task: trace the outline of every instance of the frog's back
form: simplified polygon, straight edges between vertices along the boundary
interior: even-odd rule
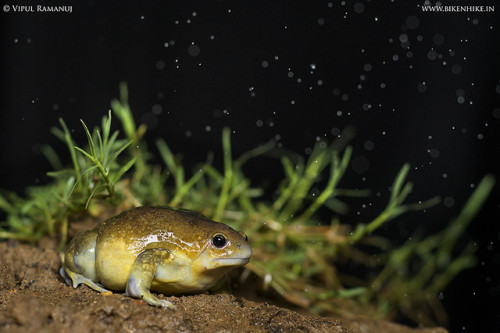
[[[98,227],[98,231],[96,251],[96,263],[97,273],[101,282],[108,288],[118,290],[123,289],[127,282],[128,276],[137,256],[144,250],[154,248],[165,248],[174,254],[195,258],[203,249],[214,224],[220,225],[220,223],[212,222],[195,213],[180,211],[165,207],[139,207],[122,213],[117,216],[107,220]]]

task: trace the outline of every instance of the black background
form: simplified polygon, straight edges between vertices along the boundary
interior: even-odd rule
[[[220,159],[220,137],[223,126],[231,126],[233,148],[235,156],[273,138],[283,147],[306,155],[317,139],[334,140],[339,131],[350,125],[356,129],[353,164],[341,187],[372,188],[381,195],[351,202],[351,213],[343,219],[351,223],[366,222],[384,207],[392,180],[405,161],[412,165],[409,177],[416,185],[410,201],[425,200],[437,194],[445,199],[442,204],[424,212],[408,214],[389,224],[387,228],[395,242],[403,242],[418,228],[431,232],[439,231],[457,213],[485,173],[498,174],[500,108],[499,21],[496,12],[442,13],[423,12],[420,5],[398,1],[168,1],[138,2],[134,5],[105,1],[89,1],[83,6],[69,2],[62,5],[72,5],[72,13],[36,13],[36,6],[45,2],[32,3],[35,13],[16,12],[12,6],[30,4],[11,2],[9,11],[2,10],[2,25],[0,133],[0,187],[22,193],[24,187],[48,181],[45,173],[51,169],[40,152],[41,144],[49,143],[64,154],[65,146],[49,133],[63,116],[78,142],[84,143],[84,134],[79,123],[81,117],[90,126],[97,124],[109,108],[110,100],[118,96],[118,83],[123,80],[129,84],[130,101],[136,120],[149,124],[148,139],[163,137],[175,152],[182,152],[186,165],[205,160],[208,151],[214,151]],[[500,309],[499,191],[497,186],[482,212],[463,235],[462,244],[474,239],[478,252],[478,266],[460,275],[443,293],[443,301],[449,312],[452,333],[500,330]],[[253,163],[249,173],[256,184],[281,179],[279,163]],[[465,1],[448,1],[442,5],[476,5]]]

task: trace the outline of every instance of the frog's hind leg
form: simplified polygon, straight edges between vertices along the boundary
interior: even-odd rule
[[[108,291],[99,284],[96,272],[95,256],[95,252],[97,233],[95,230],[89,230],[78,235],[72,240],[65,254],[64,262],[63,266],[60,270],[60,274],[65,280],[68,285],[71,285],[75,288],[82,283],[97,291],[102,292]]]
[[[142,252],[137,258],[133,265],[128,281],[127,280],[126,292],[129,296],[142,299],[147,303],[151,305],[173,309],[177,308],[170,302],[166,300],[161,300],[154,296],[150,291],[151,284],[156,274],[157,266],[172,260],[171,254],[168,250],[159,248],[151,249]]]
[[[101,284],[95,282],[81,274],[76,273],[66,268],[66,269],[62,266],[60,270],[60,274],[64,279],[67,284],[76,288],[81,284],[84,284],[97,291],[102,292],[108,292],[110,291],[104,288],[100,285]]]

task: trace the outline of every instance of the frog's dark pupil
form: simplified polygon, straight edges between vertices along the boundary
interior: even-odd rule
[[[214,246],[218,248],[221,248],[225,246],[226,244],[226,240],[224,236],[219,234],[217,235],[215,235],[212,240]]]

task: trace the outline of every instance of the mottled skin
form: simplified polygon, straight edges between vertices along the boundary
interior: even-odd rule
[[[197,213],[164,207],[138,207],[122,213],[105,221],[92,230],[81,233],[74,238],[66,251],[63,266],[60,271],[67,283],[75,288],[82,283],[100,292],[109,290],[126,291],[129,296],[143,299],[150,305],[175,308],[170,302],[156,298],[149,290],[166,294],[177,294],[201,291],[213,286],[219,278],[230,269],[247,264],[251,255],[251,249],[243,235],[224,224],[209,220]]]

